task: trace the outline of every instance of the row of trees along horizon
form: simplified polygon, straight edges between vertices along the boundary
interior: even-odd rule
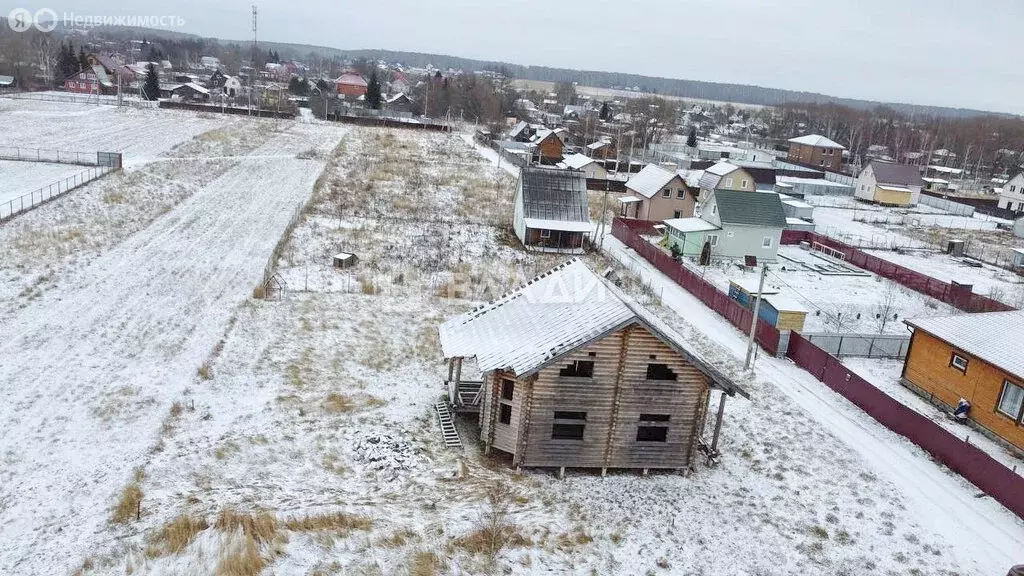
[[[1020,152],[1024,147],[1024,119],[1000,114],[954,117],[925,114],[909,114],[884,105],[863,109],[832,103],[794,102],[760,107],[700,103],[717,125],[726,124],[734,114],[749,122],[759,120],[764,129],[749,132],[751,137],[777,142],[808,133],[820,133],[846,146],[855,157],[864,155],[869,145],[885,145],[895,159],[902,159],[904,152],[948,149],[957,155],[956,167],[995,174],[1011,172],[1019,166]],[[234,72],[251,61],[260,70],[267,63],[297,59],[307,63],[314,78],[334,78],[346,69],[353,69],[369,80],[367,103],[378,109],[383,101],[383,87],[394,78],[392,71],[379,69],[375,61],[361,57],[351,61],[338,55],[328,57],[312,51],[304,55],[288,50],[253,51],[250,47],[203,38],[143,40],[138,60],[168,60],[179,70],[197,62],[201,56],[217,56],[226,70]],[[438,72],[427,78],[408,78],[415,86],[409,91],[414,113],[437,118],[450,114],[497,128],[505,116],[513,112],[516,99],[527,98],[540,105],[547,95],[528,90],[516,90],[511,81],[512,68],[499,66],[505,77],[496,84],[472,74],[444,75]],[[32,74],[14,63],[48,61],[57,85],[86,66],[85,55],[95,47],[88,43],[75,46],[70,42],[56,42],[51,36],[32,30],[18,34],[6,29],[0,30],[0,74],[14,74],[21,86],[41,88]],[[656,124],[634,122],[637,142],[656,142],[677,130],[680,111],[691,107],[685,100],[653,96],[627,99],[618,108],[642,120],[656,119]],[[553,87],[559,105],[579,103],[579,97],[572,82],[559,82]],[[291,92],[317,98],[304,81],[289,81]],[[597,133],[593,125],[601,120],[588,115],[581,123],[580,135]],[[147,72],[144,93],[149,97],[159,88]]]

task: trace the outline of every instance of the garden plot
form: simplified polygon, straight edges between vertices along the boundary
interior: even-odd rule
[[[779,259],[774,265],[770,265],[766,285],[800,304],[808,310],[805,325],[806,332],[838,332],[906,334],[902,320],[906,318],[934,316],[955,313],[952,307],[886,279],[870,274],[850,265],[795,246],[780,246]],[[730,280],[741,281],[746,285],[757,286],[760,269],[744,267],[730,262],[717,262],[703,269],[688,261],[688,265],[724,292],[728,292]],[[822,274],[817,270],[823,266],[829,270],[829,274]],[[852,274],[843,273],[842,269],[850,270]]]
[[[277,267],[289,286],[281,300],[250,301],[237,306],[224,335],[185,391],[164,403],[166,421],[139,473],[139,487],[144,493],[141,520],[106,530],[117,534],[85,553],[95,574],[208,574],[243,567],[238,573],[335,574],[559,573],[564,574],[719,574],[733,572],[764,574],[903,573],[986,574],[995,563],[983,553],[950,555],[950,542],[921,524],[925,519],[888,480],[876,476],[868,463],[796,407],[771,384],[741,373],[737,359],[669,309],[655,309],[707,358],[745,385],[755,400],[729,403],[723,428],[721,465],[687,478],[676,474],[571,474],[563,481],[544,471],[513,472],[505,461],[480,455],[472,419],[459,423],[467,451],[445,450],[431,407],[445,373],[436,336],[438,322],[477,303],[494,277],[521,280],[549,263],[521,250],[508,235],[511,179],[496,176],[464,146],[452,146],[445,135],[353,129],[330,163],[306,216],[289,237]],[[398,206],[414,192],[415,170],[411,162],[446,183],[409,206]],[[345,247],[361,258],[352,269],[331,270],[328,255]],[[446,237],[423,222],[448,218],[456,231]],[[619,270],[628,292],[644,297],[630,273]],[[357,289],[342,289],[340,279],[355,273]],[[600,270],[611,263],[589,254],[590,264]],[[492,198],[492,177],[506,193]],[[433,280],[428,267],[444,275]]]
[[[128,520],[137,506],[144,465],[161,433],[161,423],[189,385],[223,334],[234,309],[248,298],[296,205],[308,197],[329,153],[346,130],[333,126],[294,123],[252,152],[255,157],[287,153],[291,159],[245,161],[244,157],[226,171],[199,184],[193,194],[142,229],[78,269],[69,272],[60,284],[26,303],[4,324],[0,369],[0,451],[0,574],[61,574],[70,572],[90,551],[115,545],[134,531],[111,521]]]
[[[866,250],[873,255],[947,283],[953,281],[965,284],[972,284],[974,293],[986,296],[1018,308],[1024,308],[1024,277],[1003,268],[985,264],[969,258],[956,258],[941,252],[928,252],[922,251],[902,252]]]
[[[141,109],[102,105],[74,104],[0,98],[0,122],[4,127],[4,146],[93,153],[99,151],[124,153],[124,167],[132,167],[147,163],[173,147],[202,133],[230,124],[233,120],[224,115],[153,109]]]
[[[4,204],[34,192],[38,201],[39,195],[39,190],[66,178],[72,177],[88,170],[88,166],[31,162],[0,160],[0,204]]]

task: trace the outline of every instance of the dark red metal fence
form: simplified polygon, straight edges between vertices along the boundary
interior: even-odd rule
[[[849,370],[836,358],[825,352],[796,333],[791,333],[786,355],[798,366],[808,371],[830,388],[856,405],[884,426],[906,438],[929,453],[937,460],[959,474],[1017,515],[1024,519],[1024,478],[997,461],[980,449],[959,439],[929,419],[899,402]]]
[[[977,294],[953,284],[944,282],[867,253],[832,238],[808,231],[784,230],[781,239],[781,244],[797,244],[801,242],[817,243],[840,252],[845,260],[853,265],[898,283],[904,286],[953,306],[967,312],[985,312],[1014,310],[1014,308],[996,300]]]
[[[1020,517],[1024,519],[1024,478],[1000,463],[978,448],[959,439],[926,417],[907,407],[846,368],[840,360],[824,351],[795,332],[791,332],[786,355],[798,366],[860,408],[884,426],[905,437]],[[749,329],[752,312],[674,260],[655,246],[643,239],[640,234],[655,234],[652,222],[618,219],[613,222],[612,235],[637,252],[663,273],[746,333]],[[756,335],[757,341],[774,356],[778,348],[780,333],[772,326],[759,319]],[[808,240],[811,233],[795,231],[783,231],[783,244],[788,233],[790,244]],[[924,287],[939,293],[936,280],[925,277]],[[897,270],[889,270],[884,266],[899,266],[883,261],[879,268],[896,275],[902,274]],[[837,242],[828,239],[830,247],[836,248]],[[951,288],[947,286],[940,292],[947,295]]]
[[[752,311],[729,297],[728,295],[677,262],[670,256],[657,247],[642,238],[640,234],[655,234],[652,223],[647,221],[616,218],[612,226],[612,235],[617,238],[655,266],[660,271],[729,321],[733,325],[745,333],[749,333],[752,317]],[[755,334],[755,340],[772,355],[776,355],[779,345],[780,333],[770,324],[759,318]]]

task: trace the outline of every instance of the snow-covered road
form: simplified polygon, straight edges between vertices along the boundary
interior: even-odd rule
[[[164,216],[67,279],[61,288],[30,304],[0,329],[0,530],[0,573],[24,575],[66,573],[120,530],[104,530],[121,488],[131,479],[133,468],[144,465],[151,449],[159,442],[161,424],[174,400],[197,382],[196,372],[221,337],[233,312],[250,294],[297,204],[308,196],[330,153],[347,128],[296,123]],[[296,159],[296,154],[318,148],[317,160]]]
[[[867,462],[868,466],[899,489],[919,524],[943,536],[946,542],[937,548],[948,551],[958,564],[979,575],[1004,574],[1010,566],[1024,562],[1024,523],[993,500],[975,498],[978,490],[960,477],[937,465],[921,450],[908,441],[885,428],[855,406],[785,359],[776,359],[762,355],[756,363],[757,376],[769,381]],[[682,319],[739,358],[745,355],[746,340],[739,331],[615,238],[607,235],[602,246],[609,255],[642,277]]]

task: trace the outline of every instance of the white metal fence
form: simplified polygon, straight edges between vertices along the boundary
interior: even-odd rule
[[[0,146],[0,160],[4,160],[74,164],[90,166],[95,166],[99,164],[97,152],[83,152],[17,147]]]
[[[118,169],[110,166],[96,166],[77,174],[68,177],[4,203],[0,203],[0,222],[7,220],[87,183]]]
[[[904,359],[909,349],[910,335],[858,334],[832,334],[820,333],[818,334],[800,334],[806,339],[823,350],[837,357],[858,357]]]
[[[10,92],[0,93],[0,97],[21,100],[30,100],[65,103],[101,105],[126,106],[138,108],[158,108],[158,102],[145,100],[139,98],[133,94],[129,95],[125,93],[120,97],[113,95],[75,93],[71,92],[48,91],[46,92]]]
[[[921,194],[919,198],[919,203],[928,206],[940,209],[955,215],[970,217],[975,213],[975,208],[971,206],[949,200]]]

